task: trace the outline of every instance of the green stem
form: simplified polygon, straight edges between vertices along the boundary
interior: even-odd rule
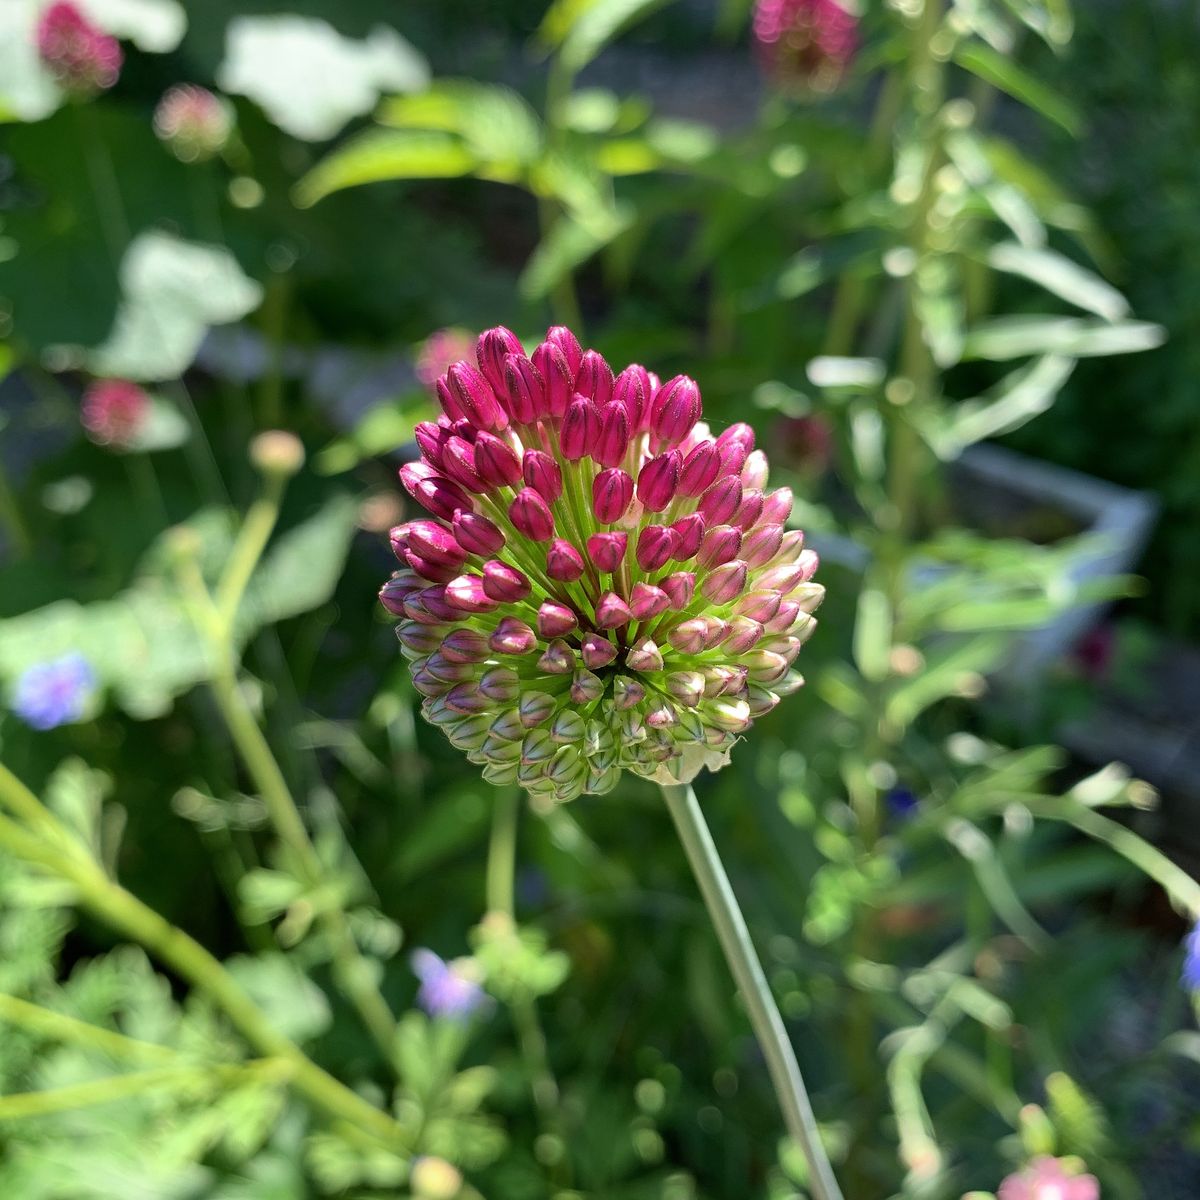
[[[31,534],[18,506],[13,492],[8,482],[2,461],[0,461],[0,521],[6,529],[16,553],[17,557],[25,557],[30,553],[33,544]]]
[[[494,807],[487,863],[486,886],[486,901],[488,910],[514,917],[514,885],[516,844],[521,794],[518,788],[499,789]]]
[[[817,1200],[841,1200],[841,1194],[821,1141],[807,1091],[792,1047],[751,940],[750,935],[692,787],[662,785],[662,793],[699,886],[729,966],[749,1012],[751,1023],[763,1052],[789,1135],[799,1144],[809,1165],[810,1187]]]
[[[221,636],[227,640],[233,637],[236,616],[246,588],[275,528],[286,479],[275,473],[268,473],[264,478],[262,492],[247,512],[216,589],[215,600]]]
[[[176,1057],[175,1052],[167,1047],[127,1036],[66,1015],[10,995],[0,994],[0,1020],[51,1040],[90,1047],[116,1058],[148,1058],[160,1060],[170,1060]]]

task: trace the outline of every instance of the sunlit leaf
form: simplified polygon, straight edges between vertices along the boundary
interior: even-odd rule
[[[1111,323],[1092,320],[1048,315],[1028,316],[999,317],[979,325],[968,333],[964,347],[964,358],[1000,361],[1040,354],[1055,354],[1084,357],[1131,353],[1154,349],[1165,341],[1165,330],[1157,324],[1129,320]]]
[[[976,41],[967,41],[959,44],[954,53],[954,60],[962,67],[1036,111],[1072,135],[1077,135],[1082,127],[1080,117],[1070,104],[1042,82],[1019,67],[1012,58]]]
[[[1129,307],[1123,296],[1114,288],[1094,274],[1057,252],[1045,247],[1029,247],[1010,242],[993,245],[988,252],[987,261],[994,269],[1026,278],[1072,304],[1110,321],[1117,321],[1129,314]]]

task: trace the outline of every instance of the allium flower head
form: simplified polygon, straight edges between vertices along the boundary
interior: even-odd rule
[[[418,1005],[430,1016],[461,1020],[471,1016],[487,1003],[487,998],[478,982],[461,962],[447,962],[427,948],[417,948],[411,956],[411,965],[420,982],[417,998]]]
[[[1200,919],[1198,919],[1184,941],[1185,955],[1181,978],[1185,988],[1200,992]]]
[[[791,665],[809,634],[824,590],[811,580],[818,561],[799,532],[784,529],[793,501],[788,488],[766,491],[767,461],[748,426],[737,423],[714,437],[701,419],[700,389],[685,375],[662,382],[639,365],[615,373],[597,352],[582,350],[570,331],[556,326],[528,358],[508,329],[490,329],[478,339],[477,364],[458,362],[436,384],[445,415],[416,429],[422,459],[401,469],[403,486],[431,514],[393,529],[390,540],[402,567],[380,591],[384,606],[401,619],[397,632],[427,719],[442,728],[493,783],[519,785],[557,801],[613,789],[623,769],[670,784],[723,764],[739,735],[803,682]]]
[[[758,0],[753,16],[753,32],[761,60],[778,83],[816,91],[831,91],[838,85],[858,46],[858,19],[835,0]]]
[[[431,389],[435,387],[437,379],[446,373],[452,364],[472,354],[475,340],[468,331],[455,327],[447,327],[435,331],[426,338],[418,353],[415,370],[419,381]]]
[[[12,701],[12,710],[32,728],[43,731],[78,720],[82,717],[95,686],[95,675],[87,660],[79,653],[70,653],[61,657],[28,667],[17,679]]]
[[[186,83],[172,86],[164,93],[155,109],[153,123],[155,133],[178,159],[188,163],[208,160],[221,152],[227,143],[233,127],[233,110],[229,102],[198,85]]]
[[[85,392],[81,403],[80,420],[89,438],[98,445],[111,445],[124,448],[133,444],[142,428],[150,410],[150,400],[145,391],[136,384],[125,380],[101,380],[93,383]]]
[[[1097,1179],[1091,1174],[1067,1174],[1063,1160],[1047,1156],[1035,1158],[1025,1169],[1003,1179],[997,1194],[997,1200],[1099,1200],[1100,1192]]]
[[[117,81],[123,59],[119,41],[91,23],[71,0],[55,0],[41,14],[36,29],[36,43],[39,56],[64,91],[78,98],[84,98],[112,87]]]

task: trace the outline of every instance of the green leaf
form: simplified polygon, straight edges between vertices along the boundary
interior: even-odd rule
[[[1022,69],[1009,57],[978,41],[962,41],[957,46],[952,57],[960,66],[1036,111],[1075,137],[1081,132],[1082,123],[1078,114],[1070,104],[1039,80]]]
[[[885,678],[889,670],[889,657],[892,641],[892,617],[891,608],[886,594],[880,589],[867,586],[859,594],[854,634],[853,651],[855,663],[866,680],[877,682]]]
[[[967,334],[963,358],[999,361],[1040,354],[1059,354],[1077,357],[1089,357],[1140,352],[1156,348],[1165,342],[1165,329],[1150,322],[1126,321],[1107,323],[1093,320],[1046,315],[1001,317],[981,324]]]
[[[519,287],[522,296],[531,300],[543,299],[557,284],[631,226],[634,217],[630,209],[622,207],[611,211],[598,221],[584,222],[569,215],[562,216],[552,227],[536,248],[520,278]]]
[[[372,129],[353,138],[321,161],[296,184],[292,194],[298,207],[308,207],[334,192],[367,183],[407,179],[451,178],[468,175],[477,167],[477,159],[458,136],[430,131]]]
[[[1074,359],[1060,355],[1046,355],[1009,374],[985,397],[965,400],[954,408],[948,427],[934,446],[942,457],[955,457],[964,447],[993,436],[1013,431],[1050,408],[1062,386],[1070,376],[1076,364]]]
[[[806,372],[810,381],[814,386],[826,389],[836,389],[871,390],[878,387],[884,380],[886,373],[883,361],[872,358],[858,358],[819,356],[809,361]]]
[[[1048,248],[1023,246],[1011,241],[991,246],[986,260],[993,269],[1023,277],[1038,284],[1055,295],[1110,322],[1118,321],[1128,315],[1129,307],[1121,293],[1094,274],[1062,255]]]
[[[919,673],[896,686],[887,700],[886,709],[887,720],[899,726],[910,724],[925,709],[958,691],[965,675],[988,673],[999,665],[1003,658],[1006,645],[1004,638],[987,635],[972,638],[954,646],[931,652]]]
[[[236,956],[225,961],[226,968],[266,1014],[275,1028],[294,1041],[303,1042],[317,1036],[328,1028],[331,1018],[328,1002],[322,991],[288,958],[281,954],[268,952],[253,956]]]
[[[571,73],[577,73],[601,52],[606,45],[632,24],[666,4],[670,0],[556,0],[545,15],[538,35],[545,44],[557,47],[562,68]]]

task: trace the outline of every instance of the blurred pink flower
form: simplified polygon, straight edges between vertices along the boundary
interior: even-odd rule
[[[1084,675],[1093,682],[1101,682],[1107,678],[1115,657],[1117,646],[1116,632],[1112,624],[1103,624],[1091,629],[1074,647],[1074,657]]]
[[[91,23],[71,0],[56,0],[43,11],[36,28],[36,43],[40,58],[63,90],[76,97],[83,98],[112,87],[117,81],[123,59],[121,48],[117,40]]]
[[[186,83],[172,86],[164,94],[155,109],[153,121],[155,133],[182,162],[193,162],[206,160],[221,152],[227,142],[233,126],[232,109],[228,102],[202,86]]]
[[[131,446],[142,428],[150,408],[149,398],[144,390],[136,384],[123,380],[101,380],[93,383],[85,392],[81,403],[80,420],[89,438],[98,445],[109,445],[125,448]]]
[[[458,327],[448,327],[436,331],[429,335],[419,350],[416,365],[416,376],[424,385],[432,389],[439,377],[447,372],[450,366],[459,361],[470,357],[474,353],[475,337],[466,330]]]
[[[753,32],[760,58],[777,83],[805,90],[830,92],[839,84],[858,47],[858,19],[835,0],[758,0],[753,17]]]
[[[1047,1156],[1041,1156],[1033,1160],[1028,1166],[1004,1179],[997,1192],[997,1200],[1099,1200],[1100,1191],[1097,1179],[1091,1174],[1067,1175],[1062,1160]]]

